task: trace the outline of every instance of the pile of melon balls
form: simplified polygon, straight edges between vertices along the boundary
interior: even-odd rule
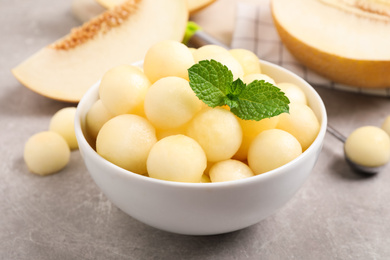
[[[24,147],[24,160],[29,170],[33,173],[45,176],[60,171],[69,163],[71,151],[78,149],[78,145],[75,133],[74,124],[75,115],[76,111],[76,107],[65,107],[56,112],[52,117],[47,131],[43,131],[35,134],[29,138]]]
[[[317,136],[320,128],[320,123],[307,103],[305,95],[299,87],[290,83],[278,82],[277,86],[291,99],[290,113],[257,121],[249,121],[238,118],[226,107],[211,108],[204,104],[195,94],[189,85],[188,70],[191,66],[200,61],[213,59],[227,66],[232,73],[234,79],[241,78],[246,84],[256,80],[264,80],[276,85],[273,79],[262,73],[258,57],[251,51],[240,49],[227,50],[217,45],[207,45],[194,50],[176,41],[163,41],[152,46],[146,53],[143,64],[143,69],[132,65],[124,65],[113,68],[103,75],[99,87],[99,99],[90,109],[86,118],[87,133],[95,141],[97,154],[114,164],[132,172],[163,180],[197,183],[202,182],[218,182],[242,179],[272,170],[289,162],[297,157],[308,148]]]
[[[258,57],[253,52],[242,49],[228,50],[216,45],[208,45],[195,49],[178,42],[169,40],[157,43],[148,50],[145,56],[142,67],[134,65],[122,65],[112,68],[103,75],[99,87],[99,98],[92,106],[86,116],[86,134],[96,152],[105,159],[118,166],[134,173],[157,179],[180,182],[201,183],[231,181],[246,178],[273,170],[295,159],[310,146],[319,133],[320,124],[313,111],[308,105],[304,92],[297,86],[288,82],[276,82],[270,77],[262,73]],[[289,113],[285,113],[258,121],[243,120],[234,115],[227,107],[210,108],[196,96],[189,84],[188,69],[199,61],[213,59],[227,66],[235,79],[240,78],[248,84],[254,80],[264,80],[273,84],[280,88],[290,100]],[[53,118],[51,125],[57,125],[57,130],[46,131],[33,136],[26,142],[24,157],[30,171],[42,175],[54,173],[65,167],[69,160],[69,150],[77,148],[77,142],[69,124],[71,113],[74,121],[74,108],[67,108],[59,111]],[[384,124],[390,134],[390,116]]]

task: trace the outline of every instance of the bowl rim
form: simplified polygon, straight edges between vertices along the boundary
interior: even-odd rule
[[[253,183],[276,176],[283,173],[285,169],[291,167],[291,165],[297,164],[310,154],[316,147],[320,146],[319,149],[321,149],[323,141],[324,140],[327,126],[327,115],[325,106],[322,99],[315,89],[306,81],[294,73],[276,64],[266,61],[260,59],[259,62],[275,69],[281,70],[286,73],[302,82],[302,84],[306,85],[307,89],[318,103],[320,111],[320,130],[312,144],[300,155],[293,160],[277,168],[267,172],[247,178],[237,180],[211,183],[196,183],[180,182],[156,179],[129,171],[110,162],[99,155],[90,145],[85,136],[81,121],[85,120],[86,114],[85,107],[91,100],[92,96],[97,96],[100,80],[91,86],[83,96],[77,106],[75,120],[75,133],[80,147],[85,147],[87,153],[91,154],[95,160],[100,160],[109,167],[113,167],[117,173],[118,172],[123,173],[123,177],[128,178],[134,178],[140,181],[145,181],[151,184],[169,186],[177,188],[208,189],[225,188],[235,186],[247,185]],[[142,65],[142,60],[131,64],[138,67]]]

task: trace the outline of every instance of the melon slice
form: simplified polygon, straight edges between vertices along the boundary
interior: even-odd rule
[[[326,77],[336,82],[358,87],[375,88],[383,88],[390,87],[390,2],[385,0],[272,0],[271,7],[274,22],[281,39],[289,51],[300,61],[309,68]]]
[[[74,29],[65,37],[42,49],[13,69],[14,76],[25,86],[40,94],[53,99],[70,102],[78,102],[84,94],[108,69],[121,64],[129,64],[142,59],[151,45],[157,42],[167,39],[181,41],[185,31],[188,20],[187,4],[181,0],[130,0],[117,7],[102,14],[86,23],[82,26]]]
[[[217,0],[187,0],[189,13],[192,14],[208,6]],[[116,6],[124,2],[126,0],[96,0],[100,5],[108,9],[114,8]],[[155,0],[157,1],[159,0]]]

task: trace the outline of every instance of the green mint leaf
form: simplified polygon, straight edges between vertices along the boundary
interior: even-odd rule
[[[245,83],[243,83],[241,79],[238,79],[234,81],[227,87],[226,93],[226,97],[224,99],[224,103],[230,107],[230,108],[234,108],[239,106],[239,96],[243,90],[246,86]]]
[[[254,120],[258,121],[265,118],[269,118],[280,114],[289,112],[289,100],[280,89],[270,83],[263,80],[256,80],[247,85],[240,79],[233,81],[233,76],[231,71],[224,65],[214,60],[203,60],[188,69],[190,82],[191,87],[196,94],[198,98],[211,107],[228,105],[233,113],[240,118],[246,120]]]
[[[246,86],[246,85],[239,77],[237,80],[233,81],[229,87],[227,89],[227,95],[231,94],[232,95],[238,97],[244,89]]]
[[[211,107],[221,106],[225,105],[225,99],[227,94],[227,89],[231,84],[233,80],[233,76],[230,70],[225,66],[218,62],[214,60],[203,60],[188,69],[190,82],[190,86],[196,94],[198,98]]]
[[[246,86],[243,90],[239,96],[238,106],[231,108],[231,111],[237,116],[243,119],[248,120],[260,120],[264,118],[269,118],[280,114],[289,112],[289,107],[288,105],[290,102],[283,92],[278,88],[272,84],[263,80],[255,80]]]
[[[234,97],[229,95],[224,98],[224,105],[228,105],[230,108],[234,108],[239,106],[239,101],[238,97]]]

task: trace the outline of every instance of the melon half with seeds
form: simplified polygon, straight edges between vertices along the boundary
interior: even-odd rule
[[[375,88],[383,88],[390,87],[390,1],[384,0],[272,0],[271,7],[273,18],[278,32],[287,49],[300,61],[310,69],[336,82],[358,87]]]
[[[82,27],[75,28],[65,37],[42,49],[16,67],[12,71],[15,77],[25,86],[42,95],[53,99],[70,102],[78,102],[91,85],[99,80],[106,71],[115,66],[125,64],[129,64],[142,59],[151,45],[162,40],[171,40],[182,41],[188,19],[187,2],[180,0],[128,0],[119,6],[107,11],[85,23]]]

